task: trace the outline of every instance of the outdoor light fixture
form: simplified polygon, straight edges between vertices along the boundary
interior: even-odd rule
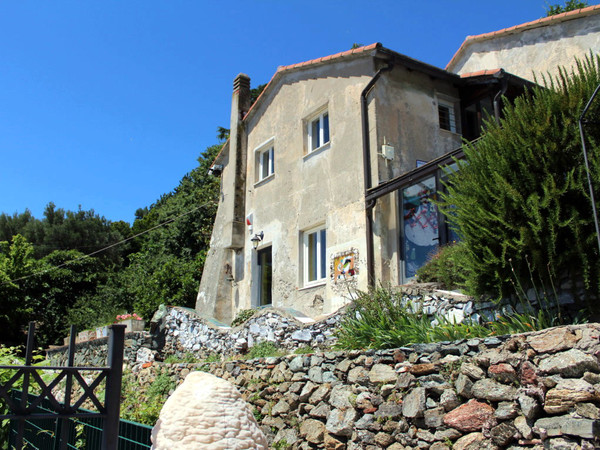
[[[259,234],[255,234],[251,239],[252,244],[254,249],[256,250],[260,242],[263,240],[264,236],[264,232],[262,230]]]

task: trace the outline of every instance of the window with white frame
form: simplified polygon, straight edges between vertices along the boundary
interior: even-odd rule
[[[456,122],[455,111],[455,107],[453,103],[448,101],[442,100],[438,100],[438,108],[439,122],[440,128],[448,131],[455,132],[457,131]]]
[[[271,139],[266,143],[260,146],[255,151],[255,164],[256,168],[255,173],[255,179],[257,183],[268,178],[274,174],[274,148],[273,139]]]
[[[327,271],[326,244],[326,228],[324,226],[303,232],[303,281],[305,286],[321,282],[326,279]]]
[[[307,122],[308,148],[308,153],[309,153],[318,149],[329,143],[330,139],[329,124],[329,117],[327,109]]]

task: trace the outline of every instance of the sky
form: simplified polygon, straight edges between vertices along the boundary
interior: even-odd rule
[[[51,201],[65,210],[90,209],[112,221],[133,221],[136,209],[153,204],[162,194],[172,191],[183,176],[197,166],[197,159],[206,147],[217,144],[217,126],[229,128],[230,106],[233,79],[240,72],[250,75],[252,87],[268,82],[278,67],[348,50],[354,42],[366,45],[377,42],[397,52],[443,68],[467,36],[498,30],[545,16],[547,0],[513,0],[493,1],[471,0],[370,0],[325,0],[306,2],[293,0],[197,1],[171,0],[95,0],[13,1],[5,0],[0,2],[0,212],[11,214],[29,209],[35,217],[42,219],[45,206]]]

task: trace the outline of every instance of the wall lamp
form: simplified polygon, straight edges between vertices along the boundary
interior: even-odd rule
[[[255,234],[251,239],[252,244],[254,249],[256,250],[258,247],[259,243],[263,240],[264,236],[264,232],[262,230],[259,234]]]

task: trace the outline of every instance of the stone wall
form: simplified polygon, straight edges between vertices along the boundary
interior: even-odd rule
[[[107,362],[108,348],[108,337],[104,337],[89,341],[80,342],[75,345],[75,350],[74,365],[78,367],[99,367],[106,366]],[[133,364],[141,359],[141,355],[146,355],[152,345],[152,339],[150,333],[146,332],[132,332],[125,334],[124,357],[124,362]],[[46,350],[46,357],[52,366],[66,366],[68,354],[68,346],[61,346]]]
[[[273,448],[380,449],[518,449],[591,449],[600,446],[600,365],[600,324],[588,324],[560,327],[526,334],[430,344],[420,344],[394,350],[329,352],[197,365],[187,364],[139,363],[131,367],[142,385],[149,385],[159,373],[166,373],[180,383],[191,370],[206,370],[233,383],[252,407]]]

